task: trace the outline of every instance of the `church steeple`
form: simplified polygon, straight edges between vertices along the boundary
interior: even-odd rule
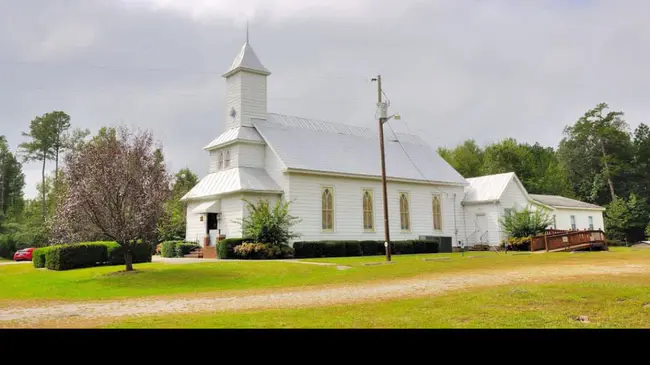
[[[246,36],[246,41],[242,47],[240,52],[231,65],[228,71],[223,76],[227,78],[239,71],[246,71],[260,74],[266,76],[272,74],[264,67],[255,53],[249,42],[249,36],[248,25],[247,23]]]
[[[248,27],[247,28],[246,40],[239,53],[232,63],[229,69],[222,76],[226,78],[227,88],[227,116],[226,129],[242,126],[252,127],[251,118],[258,118],[265,119],[267,115],[267,77],[272,73],[265,68],[255,53],[249,42]]]

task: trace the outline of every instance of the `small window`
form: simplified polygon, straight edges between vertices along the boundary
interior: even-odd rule
[[[557,229],[556,215],[553,215],[553,228],[556,229]]]
[[[218,169],[221,170],[223,169],[224,163],[224,156],[223,152],[219,152],[219,156]]]
[[[441,198],[439,194],[434,194],[432,200],[433,222],[434,231],[435,230],[439,231],[442,230],[442,223]]]
[[[576,218],[573,214],[572,216],[570,216],[571,225],[571,229],[574,230],[576,230]]]
[[[512,212],[512,209],[510,208],[504,208],[504,216],[510,216]]]
[[[589,230],[594,230],[593,219],[592,215],[591,217],[590,215],[588,218],[589,228]]]
[[[364,189],[362,199],[363,200],[362,204],[363,214],[363,227],[365,231],[374,231],[374,220],[373,191],[370,189]]]
[[[410,231],[410,225],[409,204],[408,193],[400,193],[400,222],[402,231]]]
[[[334,229],[333,220],[334,216],[333,197],[333,188],[327,187],[323,188],[322,195],[322,229],[325,231],[330,231]]]
[[[230,156],[230,152],[228,149],[225,154],[225,157],[224,168],[228,168],[230,165],[230,160],[231,162]]]

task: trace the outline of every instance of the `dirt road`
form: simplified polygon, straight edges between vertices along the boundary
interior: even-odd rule
[[[185,298],[179,297],[160,299],[133,299],[116,301],[82,302],[34,307],[23,307],[0,311],[0,326],[15,326],[16,320],[27,327],[40,321],[90,318],[124,317],[140,315],[154,315],[178,313],[220,311],[235,311],[261,309],[305,307],[319,306],[436,295],[451,291],[477,287],[484,287],[520,283],[540,283],[570,278],[594,275],[606,275],[650,273],[650,267],[642,265],[632,265],[611,264],[605,265],[548,266],[439,275],[389,281],[321,288],[298,289],[294,288],[282,289],[269,293],[225,297],[221,296],[189,297]]]

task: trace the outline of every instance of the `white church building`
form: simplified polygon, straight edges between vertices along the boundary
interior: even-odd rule
[[[213,246],[219,238],[242,237],[240,220],[248,213],[243,199],[255,202],[261,197],[273,204],[280,198],[290,202],[291,214],[302,220],[292,229],[301,235],[297,241],[341,240],[384,240],[381,170],[377,122],[368,117],[367,128],[272,113],[267,110],[267,81],[270,74],[257,57],[250,44],[246,42],[226,73],[227,101],[225,130],[204,148],[210,155],[209,173],[181,199],[187,203],[187,219],[186,240],[203,244],[207,236]],[[504,208],[518,206],[509,200],[496,204],[503,195],[484,193],[483,190],[499,190],[489,183],[476,184],[477,180],[465,179],[417,135],[386,133],[385,144],[388,205],[391,240],[398,241],[430,236],[444,237],[455,246],[462,240],[467,245],[481,243],[498,244],[503,236],[498,222]],[[602,208],[593,206],[586,210],[594,216],[593,227],[602,228]],[[520,183],[519,205],[533,200]],[[579,207],[560,207],[570,209]]]

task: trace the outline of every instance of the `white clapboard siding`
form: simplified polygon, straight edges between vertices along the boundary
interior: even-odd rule
[[[196,214],[191,211],[196,208],[205,201],[194,201],[187,204],[186,215],[186,233],[185,240],[189,242],[193,242],[202,243],[204,238],[206,234],[206,228],[207,221],[205,217],[201,222],[201,214]]]
[[[248,126],[252,126],[251,118],[266,118],[267,114],[267,80],[266,76],[243,71],[228,77],[226,82],[227,86],[227,101],[226,118],[227,122],[226,129],[234,127],[238,125]],[[234,119],[229,115],[231,107],[235,109],[236,115]]]
[[[294,241],[309,240],[384,240],[382,197],[381,184],[379,180],[331,177],[297,174],[289,174],[289,189],[292,203],[291,208],[292,214],[303,219],[294,229],[303,235]],[[463,230],[461,201],[463,194],[462,187],[439,186],[435,188],[429,185],[389,182],[387,187],[391,240],[395,241],[399,240],[414,239],[421,235],[450,236],[455,243],[462,234],[455,235],[455,226],[459,231]],[[334,232],[323,232],[322,227],[321,195],[323,187],[334,187]],[[373,189],[374,205],[374,232],[365,232],[363,228],[362,203],[362,191],[367,188]],[[400,227],[399,192],[409,193],[411,228],[410,232],[403,232]],[[442,190],[443,231],[433,231],[432,194],[440,194]],[[454,208],[455,206],[456,218],[454,223]],[[454,207],[454,192],[456,197]]]

